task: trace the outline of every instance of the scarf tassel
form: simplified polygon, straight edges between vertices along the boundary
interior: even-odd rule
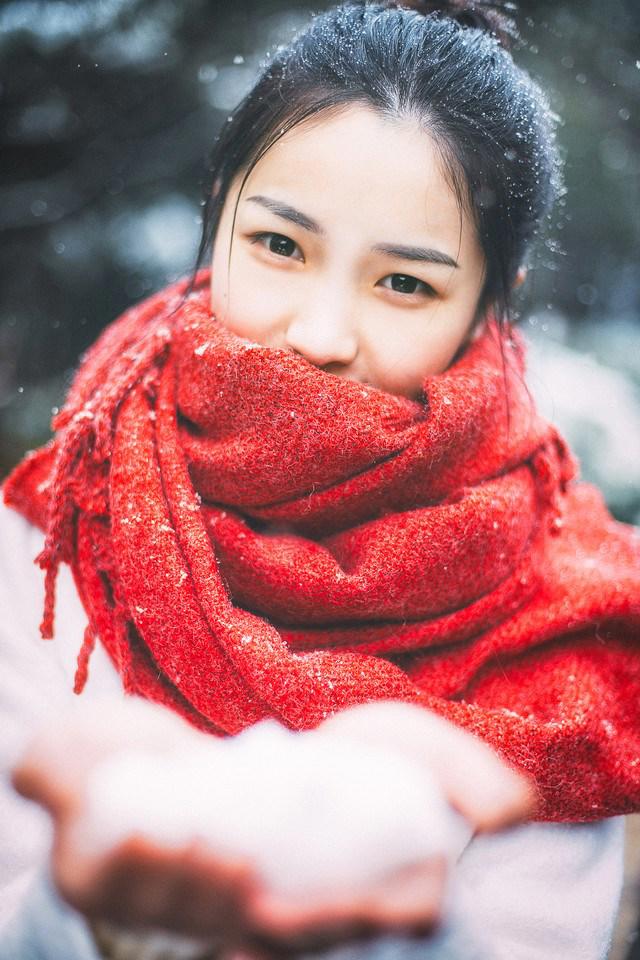
[[[553,428],[551,435],[533,456],[531,462],[542,504],[548,508],[547,528],[550,535],[556,537],[560,535],[564,525],[565,497],[570,481],[576,477],[579,469],[578,463],[561,436]]]

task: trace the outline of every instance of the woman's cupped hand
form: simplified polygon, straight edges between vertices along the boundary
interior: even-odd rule
[[[485,744],[429,711],[393,700],[356,706],[332,716],[313,731],[295,734],[273,721],[265,721],[230,739],[220,740],[201,733],[161,707],[134,698],[85,705],[51,723],[33,741],[13,773],[17,791],[48,809],[54,824],[51,873],[61,896],[91,920],[103,920],[128,929],[158,929],[216,942],[222,955],[270,956],[323,949],[334,944],[390,932],[426,935],[441,919],[449,868],[473,832],[498,830],[529,817],[535,809],[534,791],[528,781],[509,767]]]

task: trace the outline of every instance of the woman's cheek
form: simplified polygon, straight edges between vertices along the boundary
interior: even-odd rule
[[[415,356],[410,349],[406,352],[399,352],[387,349],[380,352],[374,364],[368,364],[366,380],[373,386],[386,392],[399,396],[414,398],[420,390],[424,378],[420,363],[415,363]],[[411,364],[407,363],[410,356]]]
[[[368,374],[366,378],[372,385],[392,394],[415,398],[421,389],[425,376],[434,371],[440,362],[441,349],[429,326],[429,318],[421,314],[419,318],[400,313],[396,316],[391,316],[387,313],[384,318],[384,323],[368,331],[366,342],[362,344],[365,354],[363,358]]]
[[[239,336],[245,337],[266,346],[279,346],[275,341],[282,314],[282,305],[277,296],[270,296],[268,291],[254,284],[243,284],[233,287],[229,300],[227,313],[225,317],[220,318],[224,325]]]

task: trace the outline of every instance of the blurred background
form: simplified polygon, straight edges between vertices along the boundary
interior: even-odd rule
[[[60,405],[77,359],[104,326],[126,306],[192,269],[199,233],[200,202],[208,152],[217,129],[252,82],[267,54],[328,3],[304,0],[48,0],[10,0],[0,5],[0,170],[0,477],[30,448],[46,440],[52,410]],[[523,41],[514,56],[548,89],[554,111],[560,115],[567,193],[552,215],[545,239],[532,254],[529,278],[519,303],[520,321],[533,343],[530,382],[544,408],[568,436],[582,461],[583,475],[600,484],[616,517],[640,523],[640,119],[640,5],[637,0],[521,1],[518,16]]]
[[[308,0],[6,0],[0,4],[0,479],[28,449],[48,439],[51,413],[60,405],[79,356],[107,323],[128,305],[192,269],[199,236],[201,195],[208,151],[218,128],[253,81],[266,55],[328,3]],[[521,0],[518,15],[523,41],[514,56],[544,85],[562,122],[559,131],[567,191],[531,259],[529,276],[518,304],[521,325],[532,344],[530,383],[544,409],[560,426],[581,458],[583,475],[601,485],[613,514],[623,520],[640,524],[640,3],[636,0]],[[624,915],[613,956],[622,956],[631,937],[637,856],[632,846]]]

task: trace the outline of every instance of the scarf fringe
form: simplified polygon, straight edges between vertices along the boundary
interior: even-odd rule
[[[534,454],[531,461],[541,501],[547,507],[547,531],[556,538],[561,532],[563,527],[567,488],[570,482],[579,476],[579,466],[578,462],[557,430],[552,429],[551,435]]]
[[[71,563],[75,550],[75,520],[79,506],[76,491],[91,487],[90,464],[103,464],[109,461],[113,447],[114,424],[120,404],[138,382],[145,380],[149,387],[160,370],[172,336],[171,316],[179,307],[186,284],[177,288],[162,310],[144,310],[144,304],[127,312],[119,322],[108,329],[88,353],[63,409],[53,418],[52,427],[57,433],[57,452],[49,487],[49,509],[45,529],[45,546],[35,560],[45,572],[45,600],[40,632],[45,640],[54,636],[55,589],[60,562]]]

